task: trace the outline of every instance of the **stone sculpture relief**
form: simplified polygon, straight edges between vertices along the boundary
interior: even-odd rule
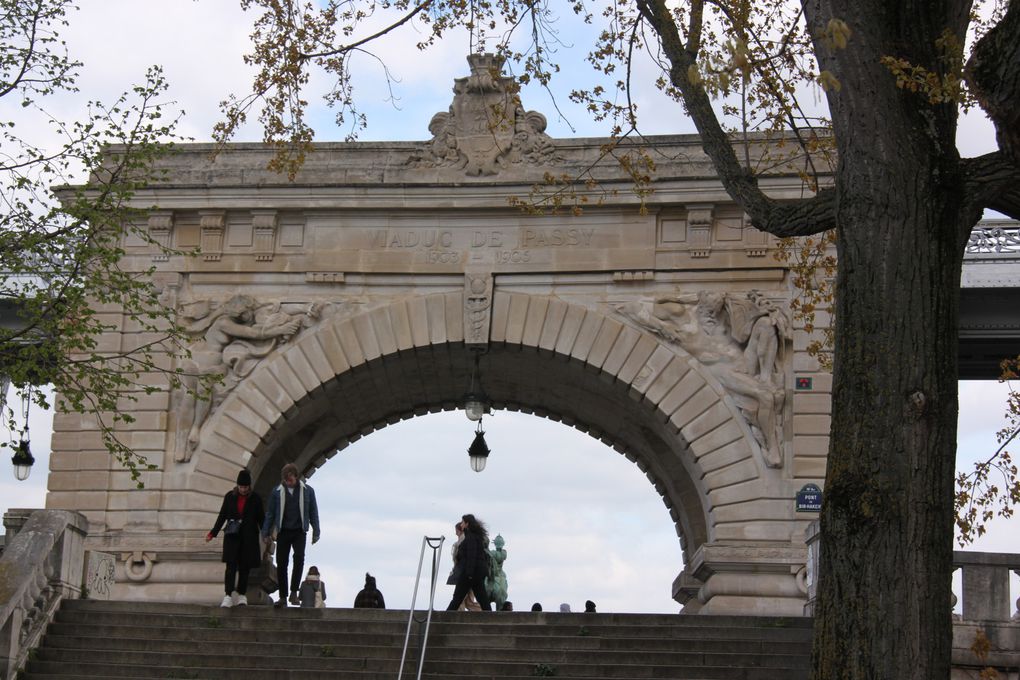
[[[210,300],[188,304],[181,315],[192,320],[186,330],[196,338],[190,347],[191,357],[182,362],[186,390],[182,396],[181,423],[178,432],[187,431],[186,441],[175,443],[175,461],[188,463],[199,442],[202,427],[210,414],[239,382],[251,372],[259,361],[280,345],[288,342],[304,327],[310,326],[321,317],[322,303],[311,303],[294,312],[284,310],[280,303],[261,303],[249,295],[236,295],[214,309]],[[196,396],[201,377],[220,376],[222,380],[215,384],[207,399]]]
[[[791,337],[789,321],[783,312],[756,290],[741,294],[702,291],[657,299],[653,302],[634,302],[616,306],[618,313],[668,341],[679,346],[705,366],[726,390],[745,418],[768,466],[777,468],[782,466],[782,413],[785,397],[783,371],[779,360],[783,342]]]
[[[502,169],[515,164],[550,164],[558,160],[554,144],[545,131],[547,122],[543,114],[533,111],[525,112],[518,99],[509,89],[512,79],[501,75],[502,59],[491,54],[472,54],[468,58],[472,75],[455,80],[454,99],[448,112],[436,113],[428,126],[433,138],[409,159],[413,167],[447,167],[464,170],[465,174],[473,176],[495,175]]]

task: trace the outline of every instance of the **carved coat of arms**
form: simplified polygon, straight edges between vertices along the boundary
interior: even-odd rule
[[[491,54],[473,54],[468,57],[471,75],[455,80],[454,99],[448,112],[436,113],[428,128],[434,137],[410,159],[415,167],[449,167],[463,170],[469,176],[495,175],[503,168],[520,163],[547,164],[557,161],[555,145],[545,132],[546,118],[536,111],[525,112],[510,86],[513,80],[501,74],[502,59]]]

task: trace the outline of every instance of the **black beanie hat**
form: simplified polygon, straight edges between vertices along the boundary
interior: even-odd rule
[[[246,469],[242,469],[238,474],[236,482],[238,486],[251,486],[252,480],[250,472]]]

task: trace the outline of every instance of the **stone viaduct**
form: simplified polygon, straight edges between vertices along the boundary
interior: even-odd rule
[[[550,139],[542,115],[514,105],[478,58],[470,76],[457,80],[451,109],[432,118],[428,142],[318,144],[293,182],[265,169],[273,151],[259,144],[233,144],[212,159],[210,145],[188,145],[160,163],[167,174],[133,199],[149,212],[140,225],[155,243],[198,255],[167,254],[139,237],[126,241],[124,266],[140,272],[155,264],[161,303],[174,307],[193,335],[192,359],[180,366],[189,372],[226,375],[210,402],[160,390],[126,403],[138,420],[121,436],[159,469],[144,473],[142,490],[112,461],[89,418],[62,414],[55,422],[47,507],[80,510],[90,519],[89,546],[118,556],[118,598],[209,602],[218,597],[222,572],[217,547],[202,540],[240,466],[251,470],[260,493],[272,488],[282,462],[293,461],[308,476],[358,438],[401,419],[461,406],[477,353],[493,408],[530,411],[588,432],[626,456],[645,473],[672,519],[685,557],[671,591],[689,612],[802,615],[807,589],[805,527],[817,514],[796,511],[794,499],[802,486],[823,483],[829,428],[831,378],[805,350],[812,338],[789,314],[794,290],[773,238],[751,227],[726,194],[695,136],[660,136],[608,149],[608,139]],[[105,310],[113,329],[102,339],[105,350],[126,351],[152,339],[113,309]],[[763,188],[778,199],[799,199],[806,192],[793,159],[762,179]],[[618,162],[626,154],[633,169],[650,160],[656,166],[647,185]],[[543,198],[561,207],[535,215],[515,204]],[[571,188],[561,177],[591,178],[590,185]]]

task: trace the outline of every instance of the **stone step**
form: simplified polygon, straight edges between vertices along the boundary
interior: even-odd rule
[[[358,671],[329,672],[315,671],[272,671],[269,675],[254,669],[215,669],[199,672],[192,669],[175,667],[167,669],[138,669],[144,675],[118,675],[116,680],[164,680],[171,678],[196,680],[394,680],[395,674]],[[808,673],[763,669],[752,669],[735,673],[733,668],[701,669],[693,674],[658,675],[655,680],[808,680]],[[455,680],[462,677],[487,680],[497,677],[501,680],[532,680],[536,677],[535,668],[523,675],[479,676],[456,676],[445,674],[422,673],[421,680]],[[96,680],[102,676],[87,674],[39,673],[25,673],[17,680]],[[598,675],[571,676],[575,680],[604,680],[604,676]],[[405,669],[403,680],[411,680],[417,676],[413,669]],[[613,680],[647,680],[645,676],[632,678],[617,675]]]
[[[25,680],[49,680],[171,678],[242,680],[393,680],[397,674],[409,614],[406,610],[284,609],[255,606],[229,609],[203,605],[80,601],[65,602],[25,671]],[[807,680],[810,651],[810,622],[798,619],[726,617],[686,617],[675,615],[435,612],[423,677],[433,680],[521,679],[553,673],[558,677],[578,679],[646,680],[656,678],[683,680]],[[415,627],[403,678],[414,678],[418,652]]]
[[[69,674],[65,674],[59,664],[47,664],[36,662],[18,680],[32,680],[98,680],[108,678],[120,680],[165,680],[169,679],[188,680],[342,680],[349,678],[356,680],[394,680],[396,672],[386,672],[349,670],[325,671],[301,669],[297,670],[266,670],[250,667],[233,668],[217,666],[211,666],[200,669],[178,666],[160,667],[136,666],[132,667],[97,663],[81,663]],[[404,680],[412,680],[415,676],[405,671]]]
[[[163,668],[178,666],[196,669],[206,669],[215,667],[242,668],[250,667],[265,671],[272,670],[310,670],[333,671],[360,670],[380,672],[391,672],[395,677],[400,661],[400,648],[391,648],[384,657],[375,656],[375,650],[368,650],[366,654],[355,658],[339,658],[317,654],[306,657],[292,653],[282,656],[233,654],[221,652],[218,648],[205,647],[201,652],[194,649],[184,653],[174,653],[139,651],[121,651],[97,657],[86,650],[43,648],[38,650],[35,660],[42,664],[71,665],[78,666],[82,662],[102,660],[103,665],[114,666],[123,669],[142,667]]]
[[[363,634],[359,633],[256,631],[252,633],[221,629],[213,630],[179,628],[145,629],[106,626],[84,632],[79,627],[66,624],[54,624],[47,633],[46,644],[53,647],[78,649],[119,650],[185,651],[193,648],[196,641],[215,642],[219,649],[248,653],[277,654],[297,643],[312,650],[330,646],[338,656],[342,650],[370,647],[403,647],[404,635]],[[492,636],[462,635],[430,635],[430,656],[455,652],[474,653],[479,650],[491,655],[503,652],[554,650],[570,650],[583,654],[623,650],[647,652],[666,651],[763,654],[810,654],[810,642],[789,642],[772,640],[658,639],[591,637],[519,636],[502,640],[503,644],[497,646]],[[412,635],[412,645],[418,639]]]
[[[796,628],[811,629],[811,620],[799,617],[693,616],[672,614],[597,613],[599,614],[543,612],[456,612],[434,611],[433,621],[458,622],[468,620],[490,624],[497,624],[509,621],[515,624],[529,622],[545,625],[554,624],[573,626],[597,621],[599,625],[618,624],[629,626],[659,626],[667,624],[677,627],[701,628],[706,625],[730,628]],[[144,613],[205,615],[220,613],[242,616],[261,616],[268,612],[278,615],[330,620],[341,619],[362,621],[395,620],[407,622],[409,610],[395,609],[380,610],[333,607],[322,609],[304,609],[290,606],[280,611],[265,605],[229,608],[199,604],[81,600],[69,600],[62,605],[62,611],[86,610],[93,614],[107,612],[140,614]],[[424,610],[416,610],[416,616],[424,616]]]
[[[641,665],[602,666],[595,668],[590,664],[535,664],[505,663],[448,665],[426,663],[425,678],[487,678],[534,677],[550,673],[557,677],[643,680],[669,678],[689,680],[808,680],[808,670],[799,668],[673,667]],[[335,664],[330,668],[310,668],[302,666],[281,668],[217,665],[225,662],[211,657],[195,666],[183,660],[176,665],[156,666],[85,662],[76,663],[74,673],[91,678],[123,678],[127,677],[212,679],[219,680],[278,680],[285,678],[331,679],[347,677],[394,679],[398,669],[363,669],[355,665]],[[24,676],[27,680],[37,680],[43,676],[68,678],[60,673],[65,669],[62,662],[34,661]],[[405,667],[404,678],[414,678],[415,672],[413,664]]]
[[[501,637],[512,635],[596,636],[609,637],[679,639],[724,639],[810,641],[811,628],[785,626],[778,622],[756,627],[743,626],[731,628],[706,616],[703,625],[697,628],[676,621],[695,617],[673,617],[658,624],[629,626],[614,622],[602,623],[599,614],[589,615],[583,625],[567,624],[554,619],[549,623],[484,614],[465,614],[456,619],[436,615],[431,624],[431,635],[460,635],[466,630],[478,635]],[[92,612],[79,609],[57,612],[57,623],[97,626],[112,624],[137,628],[178,628],[293,631],[319,631],[325,626],[336,632],[393,633],[395,623],[401,631],[406,630],[407,613],[399,620],[363,620],[297,614],[298,610],[274,611],[263,608],[240,608],[262,610],[251,613],[234,609],[206,608],[199,613],[173,614],[118,612]]]
[[[426,663],[426,671],[422,676],[423,680],[449,680],[457,678],[516,680],[532,679],[550,672],[557,677],[567,677],[579,680],[650,680],[808,680],[809,675],[807,669],[767,668],[703,667],[697,668],[638,666],[613,666],[594,669],[591,665],[562,665],[490,664],[484,667],[465,664],[461,668],[435,667]],[[132,666],[87,662],[77,664],[73,675],[62,674],[64,667],[59,663],[35,661],[24,676],[24,680],[69,680],[106,678],[151,680],[172,678],[194,680],[340,680],[347,677],[362,680],[394,680],[397,671],[366,671],[355,669],[324,670],[299,668],[269,669],[248,666],[244,667],[205,665],[198,669],[186,665],[164,666]],[[403,677],[407,680],[416,676],[413,665],[405,668]]]
[[[557,648],[535,649],[518,648],[497,650],[482,648],[447,647],[430,644],[426,662],[496,662],[541,663],[619,665],[646,663],[661,666],[738,666],[793,667],[805,654],[782,654],[778,652],[740,651],[709,652],[685,650],[657,651],[635,650],[612,650]],[[259,659],[258,667],[278,667],[292,659],[311,660],[336,659],[345,661],[354,659],[399,660],[401,645],[391,645],[386,647],[251,643],[233,643],[226,645],[217,643],[215,652],[224,657],[243,659]],[[182,655],[195,653],[195,643],[183,641],[137,640],[137,646],[118,645],[111,648],[82,646],[78,647],[54,644],[47,640],[46,647],[39,652],[38,658],[70,661],[76,658],[87,658],[98,649],[108,658],[116,657],[120,662],[128,664],[154,663],[165,664]],[[307,667],[318,668],[323,664],[313,663]]]

